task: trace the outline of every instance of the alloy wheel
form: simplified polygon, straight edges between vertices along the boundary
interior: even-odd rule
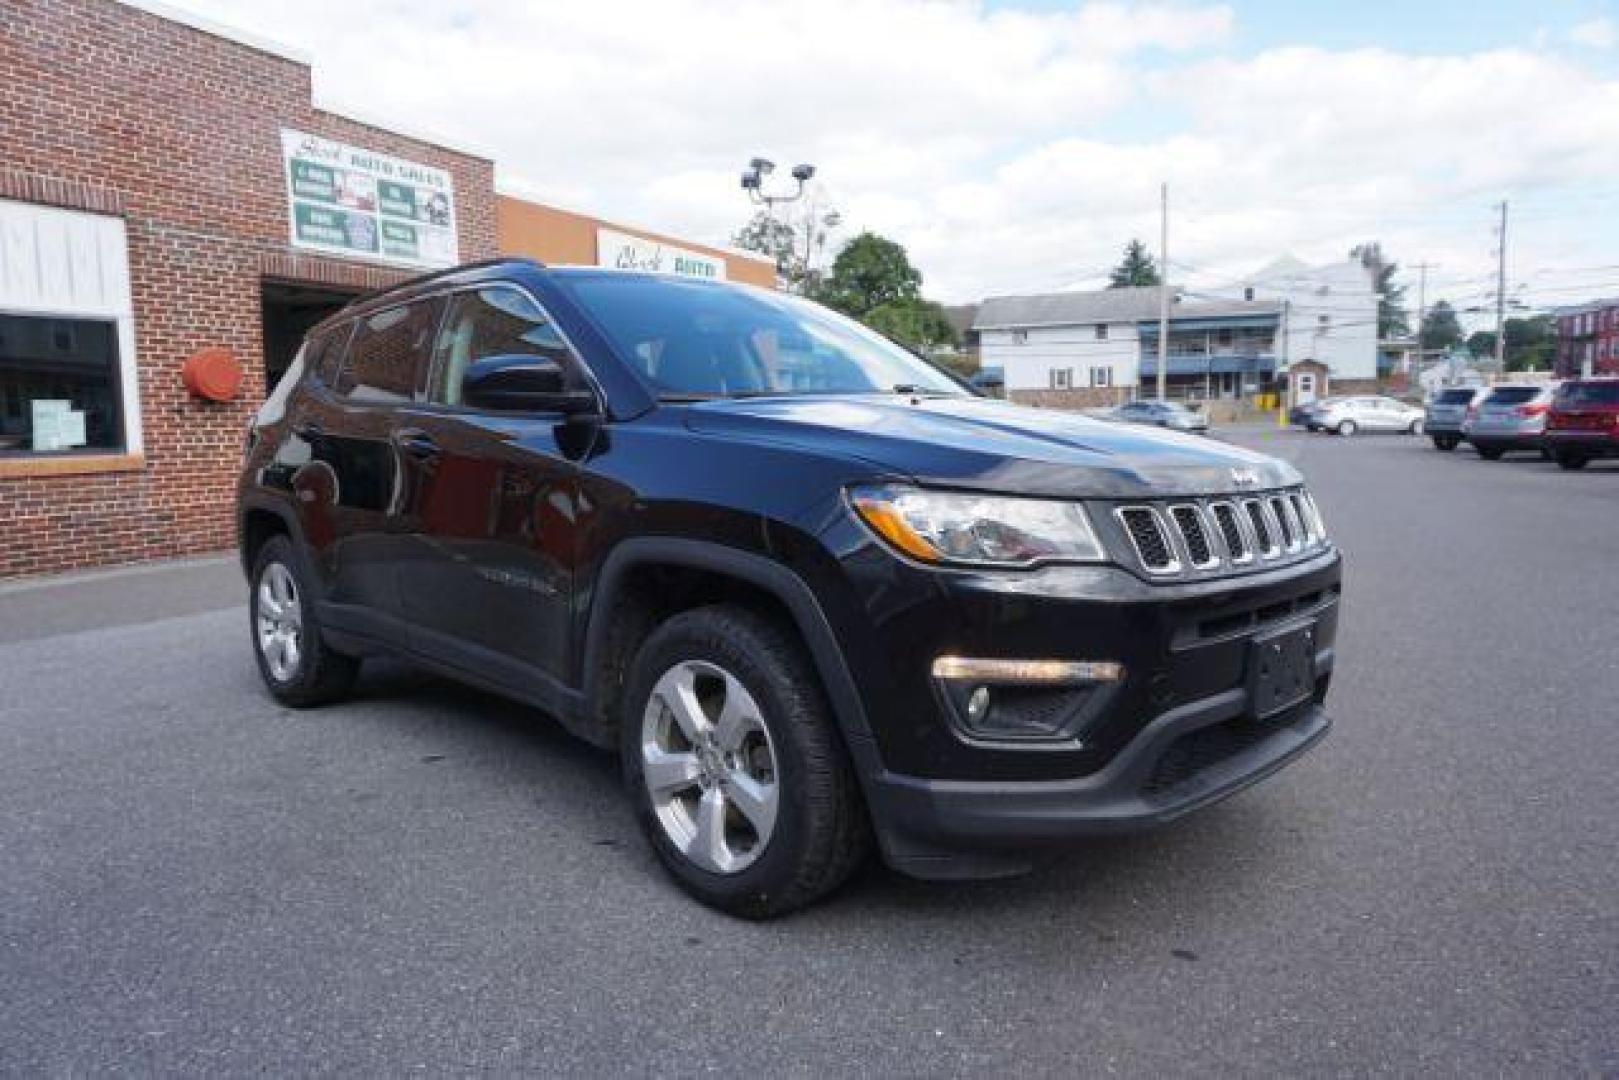
[[[640,742],[641,769],[657,821],[668,841],[697,867],[715,874],[736,874],[753,864],[766,849],[775,827],[780,798],[779,767],[773,742],[755,698],[735,676],[711,662],[690,660],[673,665],[655,684],[644,712]]]
[[[279,682],[289,682],[297,676],[303,652],[303,619],[300,599],[296,583],[286,565],[272,561],[265,569],[260,579],[257,595],[256,637],[259,650],[272,677]]]

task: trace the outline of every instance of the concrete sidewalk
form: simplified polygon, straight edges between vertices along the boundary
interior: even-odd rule
[[[150,562],[112,568],[33,577],[0,583],[0,644],[57,636],[92,629],[136,624],[238,606],[246,602],[246,589],[234,549],[207,556]]]

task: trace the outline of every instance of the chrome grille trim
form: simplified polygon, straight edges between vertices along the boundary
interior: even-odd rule
[[[1113,508],[1112,516],[1126,536],[1137,564],[1155,578],[1202,575],[1289,562],[1311,556],[1330,545],[1312,495],[1301,486],[1242,495],[1130,504]]]
[[[1255,546],[1243,524],[1241,516],[1236,505],[1229,501],[1219,501],[1210,504],[1209,509],[1226,554],[1227,561],[1234,566],[1246,565],[1254,560]]]
[[[1245,499],[1242,503],[1249,528],[1255,541],[1255,550],[1260,559],[1272,559],[1278,557],[1282,550],[1278,539],[1279,534],[1264,503],[1258,499]]]
[[[1113,513],[1129,539],[1140,565],[1150,573],[1157,575],[1179,574],[1183,568],[1177,554],[1177,545],[1171,541],[1170,535],[1158,510],[1152,506],[1135,505],[1117,508]],[[1132,521],[1139,522],[1155,531],[1157,539],[1164,551],[1164,560],[1152,559],[1142,545]]]
[[[1221,558],[1201,508],[1195,504],[1182,503],[1172,505],[1168,508],[1170,521],[1174,524],[1177,538],[1190,566],[1197,570],[1205,570],[1217,567],[1221,564]],[[1196,554],[1201,550],[1206,557],[1200,560]]]

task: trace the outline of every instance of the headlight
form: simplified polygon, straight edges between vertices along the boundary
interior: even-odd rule
[[[971,495],[896,486],[872,486],[850,490],[850,502],[860,518],[880,536],[904,553],[923,562],[1020,567],[1051,561],[1099,561],[1105,556],[1082,507],[1073,502]]]

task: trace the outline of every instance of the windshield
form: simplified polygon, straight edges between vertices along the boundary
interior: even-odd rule
[[[871,331],[827,309],[801,299],[746,286],[720,286],[677,279],[603,273],[561,279],[563,285],[625,356],[652,382],[663,398],[726,397],[778,394],[922,392],[965,396],[968,392],[942,372]]]

